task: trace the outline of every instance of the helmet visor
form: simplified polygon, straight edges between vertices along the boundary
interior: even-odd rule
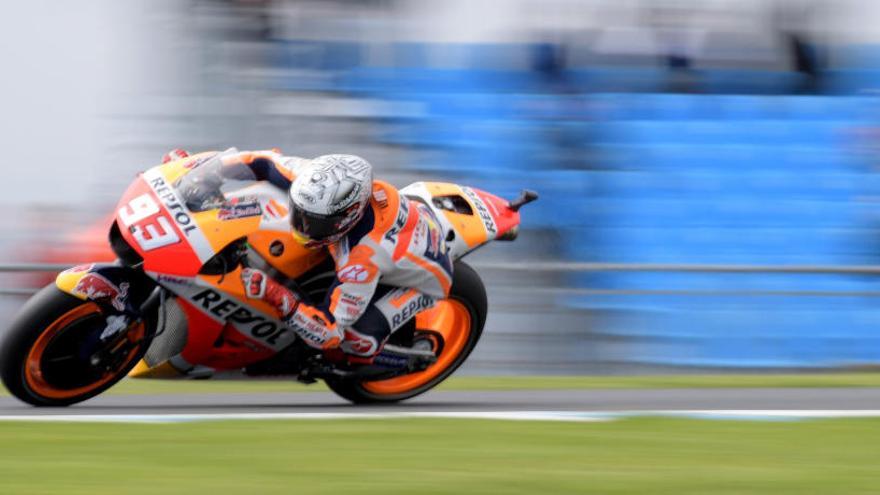
[[[342,233],[347,220],[350,220],[350,214],[344,211],[333,215],[323,215],[309,212],[295,205],[291,206],[291,223],[292,227],[296,232],[313,241],[323,241]]]

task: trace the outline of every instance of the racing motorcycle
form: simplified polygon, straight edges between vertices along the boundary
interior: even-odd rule
[[[394,333],[372,363],[354,364],[310,348],[281,322],[269,304],[246,297],[240,272],[247,267],[262,269],[313,303],[323,298],[334,279],[334,265],[325,249],[311,249],[297,243],[291,234],[286,193],[256,178],[247,166],[236,166],[237,149],[210,152],[176,158],[141,173],[121,197],[109,235],[109,244],[118,259],[112,263],[92,263],[69,268],[27,302],[0,341],[0,378],[14,396],[35,406],[66,406],[97,396],[127,375],[134,378],[211,377],[218,373],[243,370],[247,376],[290,376],[308,384],[322,379],[335,393],[355,403],[395,402],[423,394],[444,380],[466,360],[481,336],[487,313],[486,291],[478,274],[460,258],[492,240],[515,240],[519,229],[519,208],[538,197],[527,190],[512,202],[483,191],[450,183],[418,182],[401,189],[402,200],[422,202],[433,211],[446,238],[439,239],[455,261],[453,283],[449,297],[428,308],[416,297],[400,303],[401,317],[416,316]]]

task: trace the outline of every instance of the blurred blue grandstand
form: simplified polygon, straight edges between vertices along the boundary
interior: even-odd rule
[[[350,96],[405,103],[419,111],[383,118],[378,141],[423,151],[413,165],[426,174],[443,173],[511,197],[525,183],[541,191],[542,200],[526,219],[528,229],[559,231],[559,255],[565,260],[616,263],[784,265],[861,265],[875,262],[879,253],[876,209],[877,173],[872,155],[858,152],[865,131],[878,126],[878,99],[870,95],[880,82],[876,48],[847,47],[857,66],[824,71],[819,90],[799,95],[809,75],[779,70],[711,69],[690,73],[690,94],[665,92],[673,75],[668,68],[585,67],[564,69],[549,75],[533,69],[490,68],[493,61],[523,58],[541,49],[541,45],[394,45],[395,67],[366,66],[356,43],[285,41],[275,49],[279,65],[314,70],[322,77],[282,79],[283,89],[338,92]],[[877,277],[855,275],[747,274],[607,272],[568,275],[570,285],[594,289],[633,291],[630,295],[568,295],[559,303],[599,314],[592,332],[625,341],[627,360],[652,364],[735,367],[816,367],[880,363],[880,314],[876,303]],[[469,68],[439,69],[420,63],[445,50],[468,54]],[[680,292],[676,294],[640,294],[657,289]]]

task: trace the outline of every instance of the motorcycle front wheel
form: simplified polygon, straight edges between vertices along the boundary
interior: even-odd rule
[[[107,324],[105,309],[93,302],[81,300],[58,289],[54,284],[50,284],[29,300],[2,337],[0,344],[0,378],[12,395],[25,402],[37,406],[65,406],[80,402],[100,394],[125,377],[145,353],[148,346],[146,337],[147,325],[142,321],[136,321],[112,338],[103,341],[100,337]]]

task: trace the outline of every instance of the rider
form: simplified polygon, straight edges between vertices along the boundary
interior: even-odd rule
[[[237,159],[251,168],[258,180],[265,180],[284,190],[289,196],[292,233],[296,240],[309,248],[327,247],[335,263],[336,277],[322,304],[314,306],[304,301],[302,297],[259,270],[247,268],[241,273],[248,297],[265,300],[277,309],[280,319],[311,346],[325,351],[339,347],[352,362],[371,362],[389,336],[422,310],[448,295],[452,280],[452,263],[448,256],[442,228],[430,208],[418,201],[406,198],[388,183],[373,179],[371,165],[361,157],[342,154],[324,155],[310,160],[296,157],[286,157],[274,151],[240,152]]]

